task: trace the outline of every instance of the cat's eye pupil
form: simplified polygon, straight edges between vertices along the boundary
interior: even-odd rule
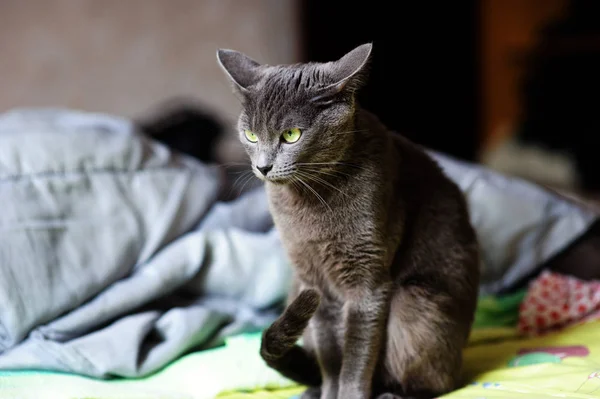
[[[258,140],[258,139],[254,133],[249,130],[245,130],[245,132],[244,132],[247,139],[249,141],[253,143],[257,142]]]
[[[292,129],[284,130],[281,137],[282,137],[285,142],[290,143],[294,143],[298,141],[301,135],[301,133],[300,129],[295,128],[297,129]]]

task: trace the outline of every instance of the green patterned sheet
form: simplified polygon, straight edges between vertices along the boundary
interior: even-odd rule
[[[191,354],[180,359],[161,371],[146,378],[105,381],[66,374],[38,371],[0,372],[0,399],[16,398],[23,399],[73,399],[77,398],[100,399],[209,399],[217,397],[225,399],[287,399],[300,392],[302,388],[285,379],[264,365],[258,353],[260,342],[260,333],[242,335],[229,339],[223,347]],[[480,299],[475,324],[477,328],[471,339],[474,343],[500,337],[504,338],[514,336],[514,326],[519,305],[525,291],[501,298],[489,297]]]

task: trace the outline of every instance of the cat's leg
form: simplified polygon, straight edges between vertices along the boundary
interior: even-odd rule
[[[309,327],[310,320],[319,306],[320,296],[315,290],[307,289],[300,292],[294,297],[281,315],[263,333],[261,342],[260,355],[269,367],[274,369],[284,376],[301,384],[317,388],[322,382],[321,372],[315,352],[310,347],[298,345],[297,342]]]
[[[321,388],[319,387],[311,387],[304,391],[301,396],[300,399],[320,399],[321,397]]]
[[[377,399],[404,399],[403,397],[395,395],[396,394],[389,393],[385,393],[378,396],[377,395]]]
[[[376,399],[432,399],[436,396],[427,395],[425,396],[402,396],[392,393],[385,393],[376,397]]]
[[[403,393],[395,392],[396,394],[419,398],[433,398],[447,393],[457,388],[462,362],[462,350],[466,342],[470,327],[468,306],[464,306],[447,294],[423,285],[404,285],[395,292],[391,300],[387,329],[387,335],[385,353],[385,367],[386,379],[394,382],[394,386],[401,386]]]
[[[341,333],[343,326],[341,325],[342,321],[339,315],[340,311],[339,306],[323,301],[311,321],[305,335],[305,341],[308,341],[315,349],[321,370],[323,381],[321,388],[321,399],[338,399],[339,379],[342,362]]]
[[[370,399],[372,395],[373,376],[379,360],[380,351],[385,337],[385,322],[387,315],[389,292],[388,285],[378,283],[374,289],[353,289],[347,290],[343,310],[344,324],[343,359],[340,380],[339,399]],[[373,268],[364,268],[364,270],[373,270]]]

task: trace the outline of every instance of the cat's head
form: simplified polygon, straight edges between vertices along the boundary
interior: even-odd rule
[[[240,138],[250,157],[254,173],[263,180],[283,184],[293,179],[295,175],[314,168],[325,169],[341,159],[354,139],[352,134],[355,106],[355,93],[364,82],[372,48],[372,44],[364,44],[354,49],[338,60],[333,62],[270,66],[261,64],[240,52],[220,49],[217,53],[218,61],[233,84],[236,93],[242,98],[242,110],[238,123]]]

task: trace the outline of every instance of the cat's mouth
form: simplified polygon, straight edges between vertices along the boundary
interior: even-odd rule
[[[279,174],[267,175],[266,176],[259,172],[258,173],[255,169],[254,173],[256,177],[265,182],[266,182],[278,185],[284,185],[290,183],[293,179],[293,175],[291,174],[283,175]]]
[[[259,176],[260,179],[266,182],[278,185],[284,185],[290,183],[292,180],[291,176],[285,177],[269,177]]]

